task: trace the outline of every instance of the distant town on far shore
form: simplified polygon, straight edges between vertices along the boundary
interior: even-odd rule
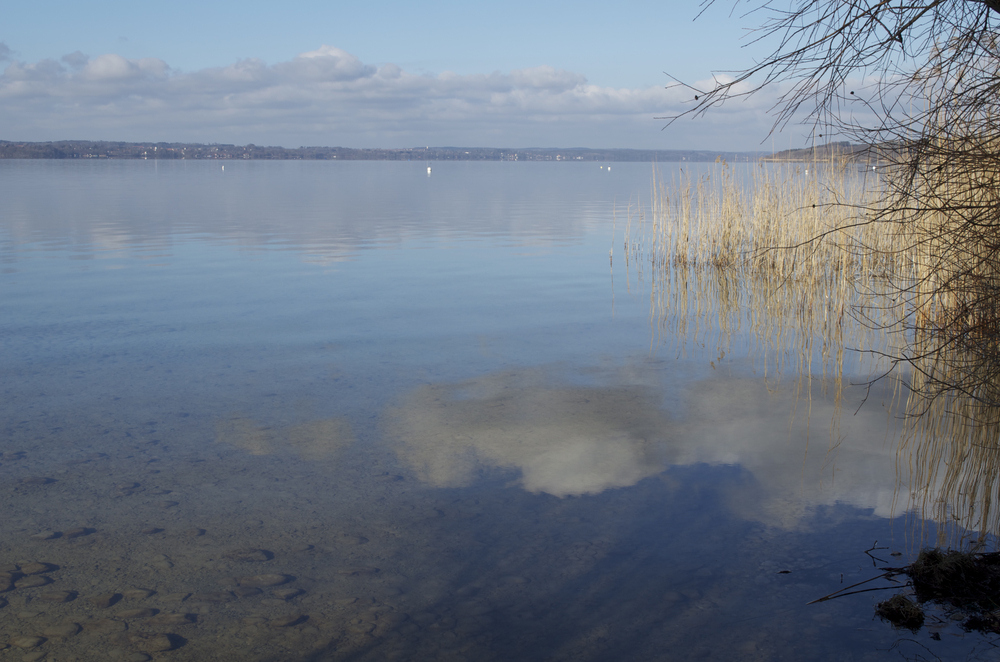
[[[770,154],[763,152],[730,152],[706,150],[641,150],[637,149],[444,147],[382,148],[309,147],[289,148],[268,146],[220,144],[131,142],[65,140],[49,142],[0,141],[0,159],[122,159],[263,160],[382,160],[405,161],[554,161],[631,162],[745,162],[763,160],[799,161],[825,158],[834,153],[841,156],[853,154],[863,148],[847,142],[829,143],[825,145]]]

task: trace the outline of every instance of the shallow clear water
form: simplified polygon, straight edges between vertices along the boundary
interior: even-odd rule
[[[608,253],[622,233],[620,209],[649,195],[652,168],[636,164],[440,163],[360,162],[128,162],[0,161],[0,509],[0,564],[22,573],[0,599],[0,623],[16,657],[45,651],[45,659],[298,660],[479,660],[868,659],[989,657],[992,642],[941,623],[911,636],[873,618],[872,604],[891,592],[864,593],[809,606],[805,603],[877,574],[876,565],[902,565],[920,546],[920,522],[892,510],[897,481],[889,400],[876,392],[855,416],[864,389],[848,387],[836,439],[828,433],[839,409],[817,384],[810,399],[791,378],[766,380],[759,359],[736,350],[722,357],[711,344],[668,337],[650,319],[649,292]],[[30,562],[50,564],[45,573],[25,575]]]

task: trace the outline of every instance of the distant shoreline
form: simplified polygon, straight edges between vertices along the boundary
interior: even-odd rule
[[[413,161],[539,161],[594,162],[730,162],[810,162],[827,160],[832,157],[856,160],[868,156],[867,148],[846,142],[834,142],[807,148],[786,150],[775,153],[704,150],[651,150],[629,149],[448,147],[384,148],[309,147],[289,148],[270,146],[219,144],[66,140],[46,142],[0,141],[0,159],[57,159],[210,160],[322,160]]]
[[[713,162],[721,159],[730,162],[757,161],[763,153],[707,150],[663,150],[559,148],[493,148],[471,147],[379,148],[310,147],[290,148],[248,145],[96,141],[67,140],[48,142],[0,141],[0,159],[68,159],[243,160],[369,160],[402,161],[533,161],[610,162]]]

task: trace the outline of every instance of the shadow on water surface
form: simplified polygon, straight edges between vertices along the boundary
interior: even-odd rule
[[[384,428],[404,466],[424,484],[438,488],[440,508],[402,543],[414,572],[424,574],[431,590],[406,588],[397,607],[405,610],[409,595],[430,597],[415,613],[372,602],[370,619],[358,625],[376,638],[347,635],[310,659],[658,659],[691,658],[768,659],[795,649],[810,659],[843,659],[845,623],[870,623],[871,614],[840,604],[812,610],[805,622],[795,606],[824,593],[846,563],[858,577],[862,530],[871,529],[871,540],[890,535],[883,518],[862,514],[890,508],[893,489],[891,448],[871,448],[870,435],[885,434],[886,416],[862,417],[841,429],[848,438],[859,436],[866,442],[838,447],[835,460],[821,443],[812,453],[802,446],[799,427],[787,428],[798,397],[769,393],[754,379],[717,379],[694,385],[682,407],[686,421],[671,421],[658,398],[628,379],[625,386],[566,386],[548,372],[533,370],[497,374],[460,384],[422,386],[386,413]],[[789,548],[805,555],[787,561],[796,576],[788,581],[777,573]],[[812,403],[820,421],[834,409],[817,396]],[[862,650],[873,642],[860,637],[852,643]],[[838,615],[822,628],[829,607]]]
[[[441,599],[423,601],[418,609],[401,606],[406,616],[388,610],[385,602],[371,604],[365,633],[347,631],[327,647],[299,659],[308,660],[440,659],[445,660],[658,660],[885,659],[906,651],[915,658],[929,651],[946,659],[983,659],[978,640],[917,641],[900,636],[872,618],[871,599],[852,597],[838,603],[804,608],[805,600],[826,591],[846,565],[853,571],[844,582],[872,572],[856,543],[858,534],[886,532],[877,521],[859,528],[857,512],[842,508],[821,509],[812,522],[825,531],[820,536],[769,532],[763,527],[718,516],[716,523],[693,524],[657,508],[634,514],[634,524],[614,532],[616,542],[604,550],[563,538],[580,535],[563,526],[528,532],[519,546],[484,536],[477,539],[497,545],[475,551],[475,558],[464,561],[442,553]],[[640,495],[671,509],[717,508],[712,495],[721,476],[702,467],[680,472],[679,481],[707,483],[683,497],[652,478],[639,485]],[[608,531],[607,518],[596,517],[585,524]],[[592,514],[594,505],[615,510],[614,499],[585,507]],[[553,551],[553,544],[564,546],[564,554]]]
[[[705,659],[768,659],[791,652],[803,659],[843,659],[843,652],[885,644],[893,633],[845,602],[803,611],[796,606],[827,592],[840,573],[861,579],[856,560],[873,539],[889,539],[888,522],[873,513],[891,488],[891,473],[882,473],[882,491],[860,491],[854,481],[822,480],[829,468],[871,468],[892,458],[843,443],[833,464],[825,446],[806,452],[787,415],[797,399],[754,387],[755,380],[732,376],[697,383],[674,401],[649,385],[669,377],[655,361],[654,368],[575,372],[559,366],[498,373],[463,382],[422,385],[386,408],[378,425],[340,418],[273,423],[244,416],[132,425],[118,420],[113,456],[96,437],[89,452],[82,449],[37,482],[49,446],[31,446],[3,467],[16,482],[6,499],[5,539],[11,559],[32,559],[57,565],[52,590],[73,589],[80,597],[61,605],[45,602],[42,589],[15,589],[0,616],[26,636],[52,621],[82,623],[79,638],[44,644],[56,653],[130,649],[130,634],[156,633],[166,627],[129,611],[147,608],[197,621],[174,628],[188,643],[169,654],[174,660],[227,659]],[[100,608],[93,598],[144,589],[156,593]],[[86,526],[87,535],[41,540],[38,533],[68,531]],[[871,431],[885,428],[883,415],[858,420]],[[109,620],[129,629],[120,634],[99,632]],[[201,437],[178,443],[195,429]],[[817,397],[813,413],[827,411]]]
[[[873,642],[864,635],[844,641],[844,628],[871,626],[870,619],[835,604],[802,614],[803,597],[821,590],[824,578],[839,569],[830,562],[852,557],[847,543],[833,543],[822,556],[806,550],[816,544],[806,536],[775,535],[762,526],[727,515],[718,493],[719,482],[753,480],[736,469],[711,469],[700,465],[642,481],[628,496],[620,492],[565,500],[519,494],[500,500],[480,500],[485,521],[465,523],[460,534],[445,523],[462,504],[456,500],[437,525],[426,526],[429,540],[411,539],[410,563],[431,592],[407,591],[394,600],[371,601],[366,619],[349,624],[341,638],[303,660],[445,659],[526,660],[766,659],[787,654],[797,659],[843,659],[845,648],[863,650]],[[798,556],[775,555],[772,545],[785,550],[790,543]],[[518,514],[532,513],[529,523],[511,522]],[[833,516],[855,520],[854,513],[838,513]],[[779,574],[779,568],[794,568],[790,575]],[[886,645],[893,640],[873,637]]]

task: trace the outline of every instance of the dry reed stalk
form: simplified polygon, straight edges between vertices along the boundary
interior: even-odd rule
[[[921,509],[949,525],[940,529],[941,542],[960,540],[964,529],[1000,534],[1000,514],[996,501],[1000,496],[1000,316],[997,303],[1000,292],[1000,244],[994,210],[1000,208],[1000,179],[997,141],[982,138],[971,128],[952,121],[947,131],[928,147],[929,153],[909,172],[913,186],[893,203],[904,211],[913,250],[914,273],[899,288],[910,323],[909,364],[912,372],[906,399],[907,424],[900,448],[900,471],[910,473],[917,488],[911,498]]]
[[[798,355],[812,347],[812,337],[835,338],[842,336],[841,326],[852,322],[851,311],[856,307],[859,279],[867,282],[903,268],[903,258],[891,248],[893,239],[865,224],[853,224],[852,209],[865,203],[866,182],[841,163],[811,164],[811,176],[803,167],[752,167],[749,182],[738,181],[729,165],[720,162],[710,173],[694,178],[688,173],[675,178],[670,186],[654,173],[654,198],[647,230],[643,210],[637,210],[640,230],[625,242],[626,261],[650,281],[651,319],[662,334],[669,319],[679,326],[670,332],[683,339],[693,330],[687,327],[693,321],[696,342],[705,341],[697,334],[715,329],[724,339],[743,329],[744,321],[764,349],[775,350],[793,330],[802,343]],[[819,343],[824,373],[830,366],[826,358],[844,352],[836,341]]]
[[[999,357],[992,307],[982,305],[982,282],[1000,282],[1000,263],[973,259],[976,247],[961,218],[937,212],[916,215],[891,216],[883,180],[849,162],[831,162],[806,166],[753,166],[749,182],[740,181],[724,162],[702,176],[683,173],[668,184],[654,174],[654,198],[649,212],[631,208],[624,247],[628,264],[650,283],[650,312],[655,344],[668,337],[707,347],[729,354],[736,338],[748,338],[750,355],[760,357],[767,380],[796,375],[796,391],[810,399],[813,379],[832,386],[835,405],[841,402],[846,357],[856,349],[858,363],[848,371],[875,375],[886,369],[886,359],[907,357],[911,370],[895,372],[897,393],[908,417],[899,449],[899,479],[916,486],[908,502],[939,523],[954,522],[983,531],[1000,532],[1000,513],[993,503],[1000,492],[1000,375],[982,375],[983,369],[1000,372],[1000,360],[985,365],[960,344],[942,349],[940,329],[959,329],[964,343],[977,342]],[[986,205],[984,189],[999,183],[986,176],[973,186],[940,182],[949,172],[943,167],[937,181],[927,183],[925,204],[932,208],[961,198],[965,205]],[[837,438],[837,423],[831,422],[831,439]]]

